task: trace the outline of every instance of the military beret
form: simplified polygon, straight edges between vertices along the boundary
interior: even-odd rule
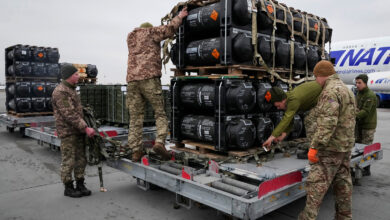
[[[77,67],[76,69],[72,64],[65,63],[67,64],[62,64],[61,67],[61,73],[62,79],[66,80],[67,79],[72,76],[72,75],[78,71]]]
[[[368,81],[368,76],[365,74],[361,74],[359,75],[354,79],[356,80],[357,79],[361,79],[366,85]]]
[[[330,61],[326,60],[320,60],[315,66],[313,72],[315,76],[324,76],[322,77],[330,76],[336,73],[336,72],[333,65]]]
[[[286,93],[279,87],[275,86],[270,89],[271,98],[270,101],[272,103],[279,102],[287,98],[287,97]]]
[[[142,28],[149,28],[154,26],[150,23],[148,22],[147,22],[143,23],[139,26]]]

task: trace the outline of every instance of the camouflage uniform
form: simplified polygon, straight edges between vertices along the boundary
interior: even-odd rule
[[[82,105],[80,99],[75,90],[76,87],[63,80],[62,83],[57,86],[53,92],[52,97],[52,102],[58,137],[61,139],[61,153],[62,157],[61,170],[61,178],[64,183],[66,183],[72,180],[72,172],[74,172],[74,177],[77,179],[81,179],[84,177],[84,173],[87,162],[85,156],[85,148],[84,143],[86,123],[83,119]]]
[[[342,82],[336,73],[328,78],[315,108],[317,119],[317,127],[311,141],[311,147],[318,150],[317,154],[319,161],[311,165],[311,169],[307,178],[305,187],[307,192],[306,207],[300,214],[298,219],[316,219],[322,200],[328,189],[332,185],[335,201],[336,212],[335,219],[352,219],[352,214],[351,210],[352,206],[352,183],[349,164],[351,155],[351,150],[355,142],[354,135],[356,110],[355,99],[351,92]]]
[[[155,113],[157,132],[156,142],[165,143],[168,130],[168,126],[167,117],[164,108],[164,102],[162,94],[161,82],[160,78],[162,65],[161,56],[161,49],[160,42],[165,39],[173,36],[178,28],[182,21],[181,17],[176,16],[169,25],[147,28],[137,28],[132,32],[128,34],[127,41],[129,53],[128,57],[127,80],[127,98],[126,100],[130,115],[128,143],[130,148],[134,151],[139,151],[142,147],[142,133],[144,114],[144,105],[147,99],[153,108]]]

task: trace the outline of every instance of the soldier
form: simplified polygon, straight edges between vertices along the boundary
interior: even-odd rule
[[[369,145],[373,143],[374,135],[376,130],[377,122],[377,112],[376,108],[377,100],[375,93],[370,90],[367,85],[368,80],[368,76],[364,74],[361,74],[355,78],[356,85],[358,92],[356,98],[358,112],[356,116],[356,122],[357,120],[356,128],[357,126],[356,133],[356,143],[360,143]],[[363,175],[370,175],[370,166],[364,167]]]
[[[165,39],[173,36],[184,18],[188,15],[187,8],[183,8],[177,16],[173,18],[169,25],[154,27],[149,23],[143,23],[140,27],[135,29],[128,34],[127,41],[129,53],[128,56],[127,82],[127,96],[126,100],[129,111],[130,117],[128,141],[128,145],[132,150],[132,161],[139,161],[144,154],[142,137],[144,113],[144,106],[147,99],[154,109],[156,121],[157,135],[153,149],[158,154],[167,160],[171,157],[164,145],[168,130],[168,126],[167,117],[164,108],[161,81],[161,49],[160,42]]]
[[[305,209],[299,215],[298,219],[316,219],[322,200],[331,184],[332,185],[335,202],[336,211],[334,219],[352,219],[352,183],[350,171],[350,165],[351,151],[355,140],[354,135],[356,111],[355,101],[353,93],[347,88],[336,73],[332,63],[322,59],[315,67],[313,71],[317,81],[323,88],[315,108],[317,120],[317,125],[311,143],[311,147],[308,153],[308,158],[311,165],[310,171],[307,178],[305,187],[307,194]]]
[[[86,188],[84,184],[84,174],[87,163],[85,155],[85,147],[84,143],[85,135],[86,134],[90,137],[94,136],[95,132],[93,128],[87,127],[86,123],[83,119],[83,113],[80,99],[75,90],[79,77],[79,73],[77,69],[70,64],[61,65],[62,82],[54,89],[52,96],[52,102],[58,137],[61,139],[61,154],[62,158],[61,169],[61,179],[65,186],[64,196],[72,197],[91,196],[91,191]],[[74,173],[74,177],[76,180],[76,188],[74,188],[72,177],[72,172]]]
[[[318,97],[321,93],[322,89],[321,85],[315,81],[307,82],[300,85],[293,89],[293,90],[286,93],[279,87],[274,87],[270,90],[271,96],[270,102],[274,104],[275,107],[280,110],[285,110],[284,116],[272,133],[272,134],[262,146],[269,148],[273,141],[277,141],[278,142],[283,140],[292,129],[294,116],[299,111],[303,112],[308,111],[314,107],[317,103]],[[311,117],[306,115],[305,120],[305,126],[309,127],[311,123],[307,123]],[[310,129],[305,130],[309,131]]]

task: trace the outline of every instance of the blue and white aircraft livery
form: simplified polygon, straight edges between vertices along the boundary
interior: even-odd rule
[[[355,77],[362,73],[367,74],[369,78],[368,85],[374,92],[381,93],[390,93],[390,35],[389,37],[385,37],[366,39],[341,42],[332,43],[332,49],[330,56],[335,59],[335,68],[341,79],[347,84],[354,84]]]

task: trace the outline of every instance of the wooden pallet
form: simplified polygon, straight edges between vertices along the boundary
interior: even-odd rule
[[[264,67],[257,66],[243,65],[231,65],[227,66],[219,65],[213,66],[203,66],[199,67],[189,66],[182,69],[176,69],[174,68],[170,70],[174,72],[174,76],[204,76],[210,78],[220,78],[223,76],[241,76],[243,77],[248,76],[251,78],[257,78],[261,79],[269,76],[269,74]],[[281,77],[286,79],[290,78],[290,69],[282,68],[276,68],[275,70]],[[302,77],[306,75],[306,71],[294,70],[294,76],[299,75]],[[312,76],[312,73],[310,71],[309,76]]]
[[[22,113],[18,113],[14,111],[8,111],[8,114],[13,115],[17,117],[22,117],[39,116],[48,116],[53,115],[53,112],[32,112]]]
[[[184,140],[181,144],[176,144],[176,146],[170,148],[172,149],[185,152],[203,156],[213,160],[224,160],[228,158],[229,156],[232,157],[237,157],[239,158],[249,156],[255,154],[253,153],[258,153],[258,147],[253,147],[246,150],[232,150],[225,152],[221,152],[217,151],[213,145],[202,143],[192,141],[188,140]]]

